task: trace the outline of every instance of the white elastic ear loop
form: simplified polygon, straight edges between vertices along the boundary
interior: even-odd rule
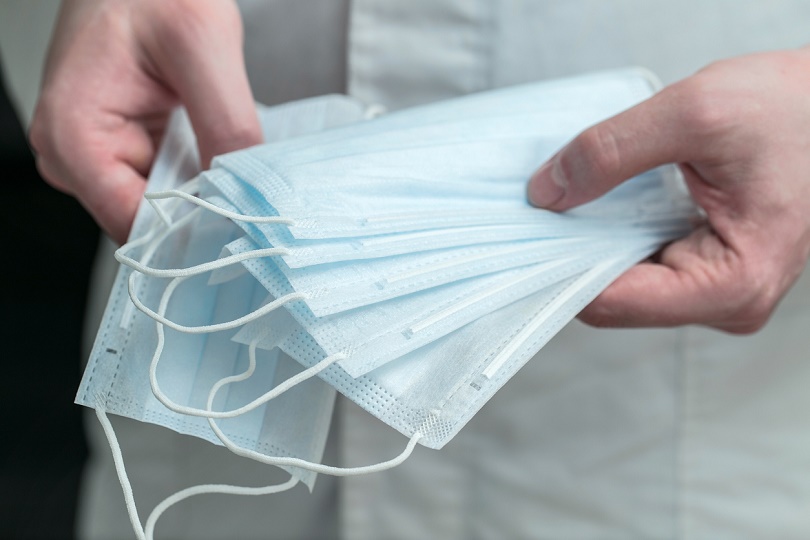
[[[150,269],[152,273],[183,274],[172,280],[163,292],[157,313],[146,306],[136,295],[136,272],[130,275],[128,289],[131,300],[137,308],[157,322],[158,341],[150,367],[150,382],[153,393],[167,408],[179,413],[195,416],[209,416],[211,412],[176,404],[161,391],[156,375],[165,342],[164,326],[183,332],[197,334],[233,329],[266,315],[288,302],[306,298],[303,293],[292,293],[279,298],[235,320],[210,325],[194,326],[181,325],[164,317],[169,301],[176,288],[187,278],[215,269],[239,262],[245,259],[241,255],[249,255],[245,258],[254,258],[258,256],[257,252],[266,250],[259,250],[238,255],[185,269],[160,270]],[[218,418],[230,418],[252,410],[283,393],[290,388],[311,377],[335,362],[345,358],[341,353],[326,358],[314,366],[279,385],[272,390],[248,404],[236,410],[213,414]],[[155,239],[145,252],[142,258],[148,263],[164,236]],[[255,359],[255,342],[253,347]]]
[[[389,460],[372,465],[346,468],[330,466],[311,462],[299,458],[270,456],[238,446],[220,429],[212,415],[208,415],[208,422],[212,429],[223,444],[233,453],[262,463],[276,466],[297,467],[319,473],[335,476],[349,476],[367,474],[383,471],[399,465],[405,461],[412,453],[418,441],[422,438],[422,434],[417,432],[409,440],[404,450],[397,456]],[[248,376],[247,371],[242,374],[226,377],[215,383],[210,392],[207,402],[207,410],[213,414],[212,405],[217,392],[225,385],[243,380]],[[253,347],[251,357],[251,365],[255,365],[255,347]],[[315,365],[318,366],[329,358],[329,357]]]
[[[141,258],[141,263],[116,251],[116,259],[147,276],[175,278],[167,287],[167,291],[173,291],[184,279],[222,268],[247,260],[288,253],[284,248],[267,248],[234,255],[192,267],[179,269],[156,269],[148,266],[157,249],[166,238],[193,218],[196,209],[174,223],[148,245]],[[290,293],[238,319],[217,324],[198,326],[185,326],[166,318],[164,313],[157,313],[146,306],[137,296],[137,273],[133,272],[128,278],[128,293],[132,302],[139,310],[153,319],[175,330],[188,333],[207,333],[232,329],[243,325],[272,311],[285,303],[308,298],[304,293]]]
[[[152,540],[156,523],[163,513],[172,506],[190,497],[203,494],[216,494],[257,496],[278,493],[289,490],[298,484],[299,480],[293,476],[287,481],[281,484],[261,487],[248,487],[225,484],[208,484],[193,486],[180,491],[166,498],[154,508],[147,520],[145,528],[145,540]]]
[[[146,276],[158,278],[190,277],[223,268],[243,261],[274,256],[290,254],[289,250],[285,248],[262,248],[225,257],[212,261],[185,268],[161,269],[154,268],[137,261],[126,255],[120,253],[121,249],[115,252],[115,257],[118,262],[127,266]]]
[[[210,418],[232,418],[248,412],[277,397],[297,385],[315,376],[321,371],[336,362],[346,358],[344,354],[339,353],[329,356],[307,369],[291,377],[271,390],[247,404],[235,409],[227,411],[213,411],[210,407],[206,410],[181,405],[176,403],[164,393],[160,387],[157,377],[157,370],[165,343],[165,334],[162,325],[157,323],[158,341],[149,370],[150,384],[154,395],[163,405],[175,412],[187,415]],[[244,372],[222,379],[230,382],[235,382],[247,379],[254,373],[256,365],[256,346],[263,336],[259,336],[251,342],[249,349],[249,366]],[[160,310],[165,310],[165,305],[162,301]]]
[[[131,485],[123,463],[123,458],[120,447],[112,426],[99,400],[95,408],[96,416],[101,424],[111,450],[116,471],[123,493],[127,510],[131,524],[138,540],[146,540],[145,534],[138,514]]]
[[[188,277],[212,271],[247,260],[289,254],[289,249],[276,247],[258,249],[230,256],[185,268],[159,269],[149,266],[149,262],[157,250],[168,237],[187,224],[197,216],[201,210],[196,208],[175,222],[171,222],[158,237],[154,237],[154,228],[142,237],[124,245],[115,252],[115,257],[117,261],[147,276],[159,278]],[[141,258],[140,262],[125,254],[134,248],[151,241]]]
[[[237,328],[269,313],[289,302],[309,298],[305,293],[292,293],[282,296],[267,304],[243,316],[233,320],[215,324],[195,326],[188,326],[177,323],[154,311],[145,305],[137,296],[135,292],[135,281],[133,277],[137,274],[131,274],[129,282],[129,294],[132,301],[139,310],[157,322],[177,331],[192,334],[209,333]],[[178,285],[188,277],[178,277],[171,281],[164,292],[164,299],[167,291],[170,295]]]
[[[224,209],[217,206],[188,192],[189,191],[186,184],[180,188],[159,192],[146,193],[144,196],[156,210],[160,214],[162,211],[156,201],[163,199],[179,198],[206,209],[214,213],[235,221],[241,221],[251,223],[260,223],[279,224],[291,226],[295,225],[294,219],[277,216],[254,216],[246,215]]]
[[[116,258],[121,257],[127,260],[133,260],[124,254],[133,250],[133,249],[149,242],[155,242],[155,247],[149,253],[149,259],[157,247],[171,234],[180,227],[185,225],[197,215],[198,209],[193,210],[181,218],[176,223],[172,223],[170,215],[163,218],[165,227],[161,233],[159,239],[154,238],[160,229],[161,222],[157,221],[153,223],[144,235],[123,245],[115,251]],[[146,259],[146,254],[141,257]]]
[[[256,348],[263,335],[252,340],[249,349],[249,366],[243,373],[222,378],[211,389],[206,409],[202,410],[177,404],[161,391],[157,378],[157,370],[165,340],[163,325],[157,322],[158,342],[149,371],[150,381],[154,395],[168,408],[179,413],[207,418],[212,429],[225,446],[234,453],[269,465],[299,467],[316,472],[338,476],[365,474],[385,470],[400,464],[411,454],[416,444],[422,435],[418,433],[414,434],[403,452],[398,456],[388,461],[369,466],[350,468],[331,467],[295,458],[279,457],[272,457],[240,447],[231,441],[217,426],[213,419],[234,417],[254,409],[287,391],[291,388],[312,377],[327,367],[347,357],[340,353],[328,356],[311,367],[292,377],[246,405],[230,411],[213,411],[213,400],[218,390],[224,385],[244,380],[251,376],[255,370],[256,362]],[[164,292],[158,310],[160,314],[164,313],[174,289],[184,278],[177,278],[172,281]]]
[[[166,212],[164,208],[152,201],[149,191],[148,193],[144,193],[144,197],[159,217],[167,226],[171,225],[172,221],[170,214]],[[194,192],[199,190],[200,181],[198,177],[194,177],[177,188],[168,191],[175,191],[189,193]],[[178,204],[182,199],[178,198],[177,200]],[[165,192],[156,192],[160,194]]]
[[[113,428],[102,405],[97,404],[95,411],[98,419],[101,424],[111,450],[116,471],[124,496],[128,514],[133,530],[138,540],[152,540],[156,523],[165,511],[181,501],[196,495],[207,494],[223,494],[256,496],[277,493],[291,489],[300,481],[293,477],[281,484],[261,487],[247,487],[224,484],[206,484],[190,487],[180,491],[166,498],[154,508],[147,519],[145,529],[141,524],[134,498],[132,488],[125,467],[121,450]]]

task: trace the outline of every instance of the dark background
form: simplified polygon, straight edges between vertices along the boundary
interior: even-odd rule
[[[2,352],[0,405],[4,414],[2,443],[0,447],[0,539],[72,539],[81,469],[87,454],[81,422],[81,407],[72,404],[80,378],[82,321],[91,265],[99,234],[95,224],[74,199],[51,188],[39,176],[23,131],[8,101],[4,84],[0,84],[0,172],[3,181],[0,196],[0,245],[2,249],[0,303],[0,348]]]

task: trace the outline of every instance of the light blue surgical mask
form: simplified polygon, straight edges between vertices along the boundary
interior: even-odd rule
[[[215,165],[253,186],[280,216],[294,220],[288,231],[296,238],[372,235],[388,231],[402,232],[446,225],[447,214],[468,209],[479,211],[525,209],[525,182],[535,168],[581,130],[650,96],[653,87],[647,74],[638,70],[626,70],[512,87],[460,98],[439,106],[435,104],[402,111],[373,120],[250,151],[232,153],[216,158]],[[455,224],[481,224],[472,212]],[[422,210],[427,211],[411,219],[406,214]],[[419,197],[420,205],[414,208],[413,197]],[[436,216],[432,224],[428,211]],[[405,213],[403,220],[394,217]]]
[[[273,215],[273,208],[248,186],[244,186],[239,197],[229,194],[230,200],[214,195],[206,196],[206,201],[234,219],[256,243],[263,247],[275,247],[284,248],[281,258],[287,267],[300,268],[328,263],[375,259],[469,246],[480,247],[487,244],[496,244],[501,247],[508,243],[539,239],[574,238],[613,238],[661,232],[665,235],[674,228],[681,229],[684,215],[692,211],[692,207],[680,209],[664,204],[639,205],[639,211],[628,213],[626,204],[608,204],[612,199],[606,199],[606,204],[582,210],[576,218],[530,207],[524,196],[525,187],[513,195],[513,203],[526,214],[515,213],[515,222],[457,225],[425,228],[421,230],[378,234],[374,235],[315,239],[297,239],[290,234],[288,226],[278,226],[281,220],[288,219]],[[663,168],[638,179],[638,193],[660,196],[663,190],[662,181],[672,170]],[[252,223],[236,217],[243,214],[269,216],[279,223]],[[201,191],[208,192],[219,187],[205,184],[215,174],[206,174],[200,181]],[[412,200],[417,201],[420,209],[424,204],[424,198],[414,195]],[[508,216],[513,214],[506,210],[498,210],[499,215]],[[589,213],[601,212],[598,217],[590,218]],[[221,172],[215,176],[228,176]]]
[[[173,503],[195,493],[220,492],[248,494],[274,493],[301,482],[312,488],[317,473],[294,465],[296,459],[319,463],[329,429],[336,390],[317,378],[306,380],[276,400],[221,421],[222,434],[262,454],[293,461],[277,463],[291,472],[291,480],[286,485],[244,489],[227,486],[205,486],[184,491],[166,501],[151,514],[144,534],[124,470],[122,457],[106,414],[110,413],[160,425],[173,430],[223,444],[206,419],[171,411],[154,396],[150,383],[149,367],[160,339],[155,322],[137,311],[128,299],[127,288],[132,269],[122,266],[117,277],[75,402],[95,408],[110,439],[136,535],[149,538],[156,519]],[[222,381],[250,370],[250,349],[232,340],[233,332],[200,335],[164,332],[164,360],[156,373],[169,397],[187,406],[206,408],[209,397],[216,390],[210,409],[237,410],[279,384],[302,373],[303,366],[280,351],[254,351],[253,375],[223,386]],[[197,325],[235,317],[258,306],[267,294],[248,274],[210,284],[203,277],[178,290],[176,298],[184,308],[173,314]],[[363,117],[364,106],[348,98],[332,95],[274,108],[259,108],[266,139],[270,141]],[[242,231],[215,215],[182,213],[177,216],[190,222],[190,234],[168,238],[161,245],[166,249],[153,255],[152,263],[171,267],[192,265],[217,256],[222,246]],[[200,171],[194,135],[185,113],[178,110],[170,120],[148,184],[149,190],[171,189]],[[151,207],[142,204],[134,223],[130,238],[144,238],[159,233],[160,219]],[[139,284],[138,293],[148,301],[159,301],[166,283],[156,280]],[[285,413],[295,409],[295,416]]]
[[[135,272],[119,284],[117,302],[127,293],[138,310],[129,309],[131,322],[149,316],[158,336],[149,360],[135,358],[139,371],[126,380],[142,391],[145,376],[161,406],[206,423],[217,440],[234,452],[262,462],[329,474],[360,474],[395,466],[418,444],[440,449],[513,374],[621,272],[688,230],[695,209],[677,188],[678,172],[673,166],[656,169],[577,211],[562,215],[529,208],[524,187],[531,171],[578,131],[649,96],[652,88],[644,72],[629,70],[483,93],[217,158],[213,169],[182,188],[147,195],[162,220],[117,254]],[[317,379],[330,390],[337,390],[410,439],[402,455],[374,466],[347,470],[322,466],[317,458],[288,459],[256,446],[257,438],[237,439],[227,430],[258,425],[258,410],[295,394]],[[247,348],[247,368],[241,373],[230,360],[231,374],[214,370],[199,377],[194,401],[175,381],[185,371],[217,363],[192,345],[196,336],[221,332]],[[260,359],[260,352],[281,350],[302,368],[271,390],[253,378],[258,369],[278,369],[278,356]],[[180,348],[191,358],[187,366],[172,370],[170,332],[192,335]],[[242,287],[232,295],[217,295],[213,304],[196,299],[197,290]],[[351,300],[351,283],[364,283],[364,299]],[[526,246],[543,253],[533,259],[520,254]],[[109,386],[106,402],[115,402],[119,389]],[[182,296],[197,304],[199,312],[189,313]],[[101,360],[93,365],[109,375],[110,367]],[[239,387],[248,381],[258,385],[241,394]],[[491,266],[470,269],[486,260]]]
[[[533,240],[515,242],[504,245],[496,243],[428,251],[404,255],[297,268],[288,267],[279,256],[252,260],[248,266],[255,277],[268,281],[265,277],[281,273],[292,289],[304,295],[303,301],[313,314],[320,317],[346,311],[473,277],[544,262],[557,262],[565,258],[582,258],[614,253],[622,244],[609,236],[603,239],[583,237],[577,238]],[[247,254],[263,249],[247,236],[243,236],[224,247],[227,254]],[[214,280],[231,275],[236,269],[215,272]],[[660,243],[660,237],[646,234],[647,241],[651,246]],[[634,236],[641,238],[643,234],[635,231]],[[268,283],[264,286],[270,291],[272,286]]]
[[[501,204],[528,205],[512,177],[522,170],[528,178],[528,149],[537,133],[520,127],[536,102],[548,108],[545,91],[560,97],[563,86],[571,90],[554,111],[567,111],[576,122],[610,115],[650,93],[648,79],[633,70],[490,93],[446,105],[462,118],[445,115],[441,121],[420,125],[428,109],[433,115],[441,106],[405,111],[395,116],[306,137],[302,140],[259,147],[221,158],[217,163],[230,169],[207,172],[182,194],[215,213],[232,218],[249,235],[225,246],[226,257],[193,271],[223,269],[240,262],[270,295],[259,309],[213,326],[180,324],[165,313],[171,295],[164,296],[163,311],[148,306],[131,286],[132,298],[143,312],[175,330],[192,333],[233,329],[249,323],[256,339],[263,334],[276,334],[274,310],[285,309],[300,328],[284,338],[283,350],[324,377],[335,370],[352,379],[369,378],[408,355],[417,354],[490,313],[505,310],[531,295],[544,307],[539,315],[551,327],[560,327],[577,312],[569,307],[591,298],[619,271],[654,251],[658,245],[687,232],[693,207],[669,188],[676,169],[663,167],[639,178],[570,216],[535,210],[537,218],[534,223],[469,225],[445,227],[421,224],[419,229],[349,237],[330,228],[321,238],[297,238],[291,233],[295,219],[284,213],[285,203],[294,200],[321,216],[329,212],[359,221],[368,216],[352,204],[370,196],[379,215],[389,215],[388,209],[420,209],[426,198],[413,186],[426,182],[432,169],[434,178],[427,195],[456,206],[474,199],[482,206],[491,201],[494,212],[503,211]],[[409,257],[444,256],[449,249],[493,244],[503,249],[532,241],[575,242],[582,238],[602,239],[614,236],[611,253],[594,251],[549,258],[541,262],[507,265],[499,270],[471,276],[452,274],[433,286],[392,295],[380,294],[351,309],[331,304],[331,313],[316,315],[306,302],[315,302],[318,289],[329,289],[331,270],[362,274],[378,258],[395,279],[397,268],[409,268]],[[321,279],[315,292],[298,289],[290,277],[295,269],[316,267]],[[471,130],[471,111],[457,105],[461,102],[482,112],[477,129]],[[368,389],[352,387],[348,397],[361,403]],[[141,265],[137,270],[157,278],[161,272]],[[509,363],[509,355],[500,354],[492,366]],[[592,99],[580,108],[569,96]],[[159,194],[154,198],[181,197],[181,192]],[[495,177],[473,176],[481,167]],[[454,388],[439,387],[446,400]],[[325,179],[322,185],[314,184],[315,172]],[[486,166],[475,160],[485,152]],[[404,189],[391,180],[404,178]],[[441,148],[446,160],[438,159],[437,148]],[[506,136],[511,121],[514,137]],[[203,199],[187,196],[196,190]]]
[[[419,436],[419,444],[439,449],[452,439],[485,403],[549,340],[616,277],[643,255],[637,254],[607,260],[579,275],[537,292],[490,313],[465,326],[360,377],[352,377],[335,362],[323,368],[318,375],[366,410],[407,437]],[[279,347],[306,366],[323,365],[326,353],[309,334],[295,324],[291,316],[284,310],[269,315],[267,321],[258,320],[243,327],[234,339],[269,349]],[[265,333],[268,326],[285,329],[273,334]]]
[[[271,331],[267,315],[283,306],[301,328],[300,334],[315,343],[321,358],[304,361],[308,367],[340,369],[351,377],[372,376],[379,368],[418,351],[490,313],[506,307],[527,296],[574,287],[573,298],[580,298],[578,275],[590,276],[590,268],[601,268],[606,261],[625,266],[653,252],[657,246],[686,232],[693,207],[668,189],[676,169],[663,167],[639,178],[574,215],[562,215],[536,210],[536,223],[471,225],[450,227],[423,225],[417,230],[345,237],[333,230],[322,238],[296,238],[291,232],[294,220],[280,211],[284,201],[295,200],[309,207],[362,219],[348,202],[365,193],[376,200],[375,209],[385,215],[390,207],[420,209],[425,199],[406,178],[406,187],[391,189],[392,179],[432,170],[435,177],[427,192],[454,205],[467,188],[482,205],[490,200],[498,212],[503,200],[526,207],[525,195],[514,192],[512,175],[528,166],[527,141],[534,143],[534,131],[520,127],[536,102],[550,111],[546,91],[560,99],[555,115],[567,111],[575,121],[610,115],[650,93],[648,80],[636,71],[625,71],[488,93],[446,104],[454,113],[424,127],[418,124],[443,107],[433,106],[400,113],[392,119],[379,119],[290,142],[264,146],[223,157],[218,163],[231,169],[209,171],[183,192],[156,194],[153,198],[183,197],[234,221],[250,236],[225,245],[227,257],[193,270],[193,274],[241,263],[270,295],[260,308],[214,325],[191,325],[178,322],[165,312],[171,295],[164,296],[163,312],[139,298],[133,281],[129,291],[138,308],[171,329],[191,333],[231,330],[250,323]],[[507,249],[533,240],[571,241],[572,246],[583,237],[602,240],[607,236],[615,237],[610,254],[597,250],[524,264],[508,264],[499,270],[471,276],[452,274],[433,286],[391,295],[380,294],[351,308],[327,304],[332,313],[316,315],[308,305],[330,286],[330,270],[363,273],[375,259],[394,261],[382,279],[396,278],[396,269],[409,268],[408,256],[445,256],[447,251],[463,246],[495,245]],[[301,291],[284,271],[318,266],[318,290]],[[509,172],[504,177],[475,177],[468,185],[465,176],[474,172],[468,162],[488,148],[486,169],[493,175],[500,170]],[[165,272],[119,258],[150,277],[170,277]],[[426,169],[418,158],[436,154],[436,148],[442,148],[446,159],[430,158]],[[471,113],[482,110],[478,129],[470,130]],[[313,170],[329,181],[319,187],[312,182]],[[189,271],[174,272],[174,279],[186,279]],[[505,137],[511,121],[516,136]],[[569,96],[587,100],[581,108]],[[372,162],[374,175],[367,177],[368,161]],[[234,179],[236,173],[240,180],[221,183],[218,178]],[[346,192],[331,191],[332,181]],[[555,292],[546,302],[554,307]],[[196,190],[203,198],[188,196]],[[486,129],[493,121],[495,132]]]

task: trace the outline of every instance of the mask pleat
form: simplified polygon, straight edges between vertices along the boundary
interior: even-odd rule
[[[534,170],[581,130],[650,96],[653,90],[647,72],[623,70],[491,91],[365,120],[364,108],[348,98],[319,99],[262,112],[268,144],[216,157],[211,168],[181,186],[179,180],[193,177],[195,152],[187,119],[179,115],[170,127],[156,172],[173,180],[155,181],[130,241],[116,256],[123,265],[78,401],[99,410],[132,416],[211,440],[244,457],[286,468],[294,477],[288,484],[264,488],[269,494],[302,481],[311,487],[317,472],[337,475],[366,474],[398,465],[420,444],[439,449],[541,348],[622,272],[688,232],[698,213],[675,166],[660,167],[634,178],[596,201],[562,214],[533,208],[526,200],[526,182]],[[409,439],[401,455],[374,465],[345,469],[319,464],[337,390]],[[226,489],[221,486],[179,493],[157,512],[190,495]],[[149,517],[145,534],[150,537],[156,517]],[[123,358],[134,364],[122,370]]]

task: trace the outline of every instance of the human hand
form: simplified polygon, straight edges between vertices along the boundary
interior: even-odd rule
[[[30,130],[31,143],[37,153],[37,166],[42,176],[55,187],[75,196],[114,240],[125,242],[145,186],[145,182],[170,111],[180,103],[186,107],[197,138],[203,167],[215,155],[261,142],[261,132],[244,66],[241,19],[235,3],[227,0],[66,0],[62,6],[46,62],[43,85]]]
[[[583,132],[534,174],[527,190],[533,204],[560,212],[595,198],[628,178],[666,162],[679,164],[695,202],[706,211],[706,222],[687,237],[665,247],[654,260],[638,264],[619,278],[579,315],[584,322],[597,326],[670,326],[698,323],[733,333],[750,333],[762,327],[784,294],[801,274],[810,250],[810,49],[760,54],[721,61],[665,89],[648,100]]]

